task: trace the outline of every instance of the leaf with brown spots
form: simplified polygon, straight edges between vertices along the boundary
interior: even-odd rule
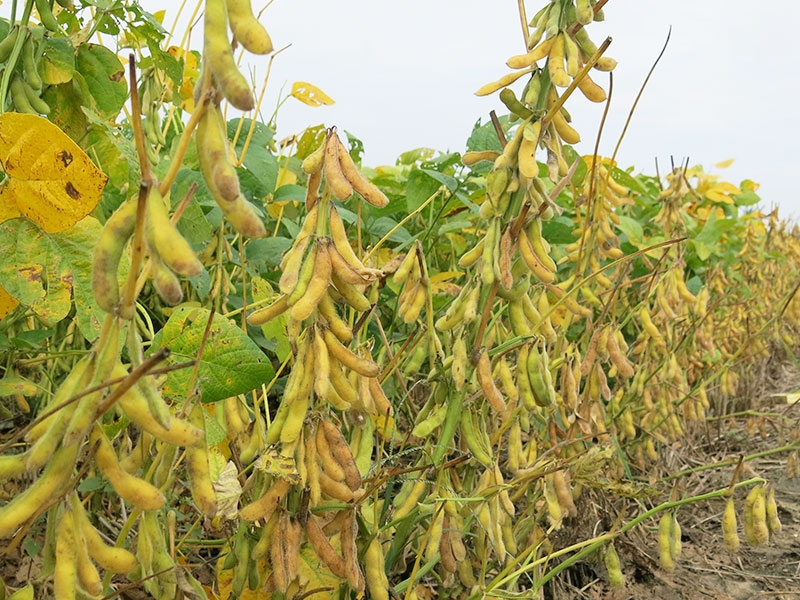
[[[152,351],[168,346],[171,352],[168,362],[175,364],[200,359],[196,382],[203,402],[216,402],[258,388],[274,376],[274,369],[267,357],[235,320],[218,314],[214,315],[204,347],[202,342],[211,313],[208,309],[181,305],[173,311],[164,327],[153,342]],[[169,372],[163,391],[166,396],[184,397],[190,394],[189,385],[194,379],[192,368]],[[197,356],[202,345],[203,349],[201,356]]]
[[[0,254],[0,279],[5,289],[0,289],[0,317],[20,303],[29,308],[45,323],[54,324],[70,315],[74,304],[78,328],[87,340],[94,340],[99,333],[105,314],[97,305],[92,290],[91,279],[92,269],[91,265],[93,248],[101,229],[100,223],[92,217],[86,217],[69,229],[58,233],[46,233],[29,220],[20,218],[8,220],[0,224],[0,248],[5,249]],[[125,277],[129,268],[129,260],[125,255],[121,261],[120,276]]]
[[[63,231],[78,222],[96,207],[108,178],[94,164],[84,151],[55,125],[46,119],[36,115],[16,113],[5,113],[0,116],[0,160],[8,179],[6,186],[0,192],[0,221],[23,215],[33,221],[48,233]]]

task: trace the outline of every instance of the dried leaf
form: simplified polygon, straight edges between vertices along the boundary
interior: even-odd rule
[[[213,481],[213,487],[218,499],[218,514],[227,519],[235,519],[238,513],[238,502],[242,492],[242,488],[238,478],[238,472],[235,464],[231,461],[227,461],[219,474],[217,479]],[[212,467],[216,467],[215,463]]]

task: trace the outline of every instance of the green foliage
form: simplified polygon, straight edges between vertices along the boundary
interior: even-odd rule
[[[191,396],[190,382],[196,382],[202,402],[215,402],[256,389],[274,376],[274,370],[263,354],[240,327],[227,317],[217,315],[209,321],[211,314],[209,310],[201,308],[179,307],[172,314],[153,341],[153,349],[169,348],[171,352],[168,362],[174,364],[197,361],[198,369],[196,374],[188,369],[171,372],[165,384],[164,393],[180,398]]]
[[[741,382],[774,358],[778,345],[795,345],[800,326],[800,302],[793,299],[800,261],[798,235],[774,214],[762,215],[753,181],[734,186],[693,166],[660,178],[620,168],[610,159],[580,155],[563,140],[570,131],[547,112],[566,86],[551,81],[580,77],[558,66],[550,53],[546,69],[528,65],[526,91],[513,105],[529,117],[474,123],[463,155],[418,148],[402,153],[393,167],[364,168],[362,140],[348,132],[336,168],[351,166],[390,200],[370,204],[363,189],[341,202],[324,167],[303,169],[336,132],[319,124],[278,145],[274,125],[243,117],[218,124],[227,133],[213,168],[230,158],[242,196],[266,230],[262,238],[239,234],[223,215],[216,178],[200,168],[207,149],[186,128],[191,114],[209,116],[195,54],[164,47],[165,31],[157,19],[137,6],[109,0],[60,11],[51,28],[22,24],[33,44],[49,120],[78,143],[109,178],[94,214],[59,233],[46,233],[23,217],[0,221],[0,277],[10,314],[0,321],[1,394],[17,400],[0,418],[26,413],[31,426],[0,448],[0,476],[26,490],[0,507],[0,530],[25,538],[25,548],[62,568],[82,548],[95,519],[76,526],[84,509],[118,511],[115,552],[129,578],[166,597],[208,595],[192,575],[191,565],[210,564],[221,598],[271,586],[270,598],[300,596],[319,585],[341,598],[355,598],[367,587],[371,598],[415,594],[419,584],[444,598],[528,597],[564,570],[649,519],[693,502],[716,499],[761,478],[668,501],[675,478],[661,455],[713,410],[740,396]],[[589,2],[552,2],[533,19],[530,33],[565,42],[596,18]],[[601,515],[606,531],[589,531],[575,515],[589,503],[620,511]],[[121,256],[118,275],[99,282],[105,256]],[[20,518],[19,506],[53,480],[58,484]],[[132,82],[141,100],[142,121],[125,108]],[[116,52],[130,49],[139,79],[133,83]],[[49,453],[44,472],[28,474],[30,457]],[[331,225],[332,205],[344,224],[346,240],[337,239]],[[116,283],[119,297],[99,310],[98,298]],[[89,43],[94,32],[114,37],[116,48]],[[6,70],[32,78],[15,63],[20,48],[10,51]],[[157,208],[179,217],[175,232],[165,215],[154,232]],[[310,540],[316,521],[330,548]],[[139,222],[114,222],[134,205]],[[46,510],[46,533],[30,525]],[[272,308],[277,312],[264,323],[252,317]],[[298,247],[297,280],[288,265]],[[317,290],[310,311],[297,310]],[[58,460],[71,467],[53,475]],[[595,52],[580,48],[583,63]]]

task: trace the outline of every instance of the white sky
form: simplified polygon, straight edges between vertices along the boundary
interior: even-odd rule
[[[620,62],[614,73],[614,98],[601,152],[611,154],[635,96],[672,26],[671,41],[634,116],[619,156],[621,166],[632,166],[652,174],[656,157],[663,173],[672,155],[712,169],[714,164],[731,157],[737,160],[722,174],[737,184],[744,178],[758,181],[765,208],[778,204],[784,216],[800,217],[800,194],[791,174],[800,165],[798,104],[797,43],[776,24],[800,22],[800,3],[784,0],[769,3],[768,11],[746,0],[612,0],[605,6],[606,22],[589,25],[588,32],[598,44],[609,34],[615,38],[607,54]],[[398,153],[420,146],[462,151],[473,124],[480,117],[485,121],[490,109],[505,110],[496,95],[480,99],[472,94],[478,87],[509,72],[504,60],[524,50],[516,0],[406,0],[402,3],[371,0],[275,0],[262,17],[277,46],[293,43],[275,62],[270,83],[274,94],[283,83],[302,79],[318,85],[338,102],[335,106],[313,109],[288,101],[279,114],[279,135],[319,122],[335,124],[363,138],[367,164],[393,163]],[[590,153],[602,111],[577,94],[567,104],[584,139],[579,150]],[[527,0],[529,18],[544,4],[543,0]],[[514,85],[519,93],[524,83]]]
[[[679,163],[684,156],[714,172],[713,164],[729,158],[737,159],[722,175],[735,184],[746,178],[760,182],[764,209],[779,205],[783,216],[800,218],[800,197],[791,172],[800,167],[800,123],[796,98],[800,84],[796,63],[800,56],[790,28],[800,20],[800,2],[777,0],[764,5],[744,0],[612,0],[605,6],[606,22],[589,25],[589,34],[599,44],[607,34],[615,38],[607,54],[620,62],[614,73],[614,97],[600,152],[610,155],[635,96],[672,26],[672,39],[637,109],[618,158],[621,166],[652,174],[656,158],[665,173],[672,154]],[[291,44],[275,61],[261,115],[267,120],[273,112],[281,86],[286,94],[293,81],[302,80],[316,84],[336,101],[335,106],[311,108],[289,98],[278,114],[279,138],[300,132],[306,126],[323,123],[347,130],[364,140],[367,165],[392,164],[401,152],[424,145],[441,151],[461,151],[476,119],[486,120],[490,110],[505,111],[496,94],[483,99],[472,95],[478,87],[509,72],[504,60],[524,50],[516,0],[341,0],[274,0],[261,17],[278,48]],[[585,135],[578,151],[590,153],[602,110],[577,93],[567,104],[577,128]],[[255,56],[250,63],[256,82],[266,73],[266,59]],[[162,1],[142,0],[143,7],[153,11],[165,8]],[[546,0],[527,0],[529,19]],[[177,9],[168,6],[165,26],[172,26]],[[195,28],[192,46],[199,47],[203,27]],[[607,87],[606,75],[595,71],[598,82]],[[267,1],[253,0],[256,11]],[[513,86],[519,92],[525,82]]]

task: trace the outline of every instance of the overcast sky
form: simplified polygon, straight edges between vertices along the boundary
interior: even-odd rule
[[[589,25],[589,34],[598,44],[609,34],[614,40],[607,54],[617,59],[611,115],[601,145],[602,154],[611,154],[635,96],[672,26],[671,41],[637,109],[618,158],[621,165],[652,174],[656,158],[664,173],[672,154],[678,163],[684,156],[714,172],[713,164],[733,157],[736,161],[721,174],[736,184],[746,178],[760,182],[764,209],[778,204],[784,216],[800,217],[800,195],[792,173],[800,167],[800,120],[798,106],[797,44],[790,29],[800,21],[800,3],[782,0],[762,4],[741,0],[612,0],[605,6],[606,22]],[[261,117],[270,118],[282,86],[286,94],[295,80],[315,83],[337,102],[331,107],[310,108],[290,98],[277,116],[280,138],[322,122],[348,130],[365,141],[367,165],[392,164],[401,152],[423,145],[444,151],[461,151],[476,119],[486,120],[490,109],[505,110],[496,95],[484,98],[473,96],[476,88],[509,72],[504,60],[524,50],[516,0],[274,0],[261,17],[278,48],[291,44],[275,61]],[[602,110],[576,93],[567,105],[584,140],[578,150],[590,153]],[[257,56],[250,64],[259,82],[266,71],[266,59]],[[529,18],[544,4],[544,0],[527,1]],[[171,27],[178,3],[169,6],[164,26]],[[153,11],[164,8],[164,2],[143,0],[142,5]],[[198,48],[203,34],[199,26],[192,35],[192,45]],[[596,72],[596,80],[607,87],[606,75]],[[267,0],[253,0],[257,11]],[[521,80],[513,87],[519,92],[525,82]]]
[[[729,158],[737,159],[723,174],[737,185],[744,178],[758,181],[765,208],[778,204],[784,216],[800,217],[800,194],[792,173],[800,167],[800,120],[798,106],[797,42],[776,28],[776,23],[800,23],[800,4],[789,0],[777,0],[758,12],[757,3],[741,0],[612,0],[605,6],[606,22],[589,25],[589,34],[598,44],[609,34],[614,40],[607,54],[617,59],[611,115],[601,147],[602,153],[611,154],[633,100],[672,27],[671,40],[638,108],[619,155],[620,164],[653,174],[656,158],[663,172],[672,155],[713,170],[713,164]],[[367,165],[392,163],[400,152],[420,146],[460,152],[476,119],[486,119],[490,109],[504,110],[496,95],[484,99],[473,96],[476,88],[509,72],[504,60],[524,50],[516,0],[407,0],[398,3],[375,0],[275,0],[262,17],[277,46],[293,45],[275,60],[270,85],[273,95],[285,83],[303,79],[316,84],[336,100],[335,106],[312,109],[290,100],[279,112],[279,134],[288,134],[318,122],[337,125],[364,139]],[[578,129],[585,135],[579,151],[590,153],[602,110],[577,94],[567,103]],[[529,18],[544,4],[542,0],[527,1]],[[605,86],[602,73],[596,78]]]

